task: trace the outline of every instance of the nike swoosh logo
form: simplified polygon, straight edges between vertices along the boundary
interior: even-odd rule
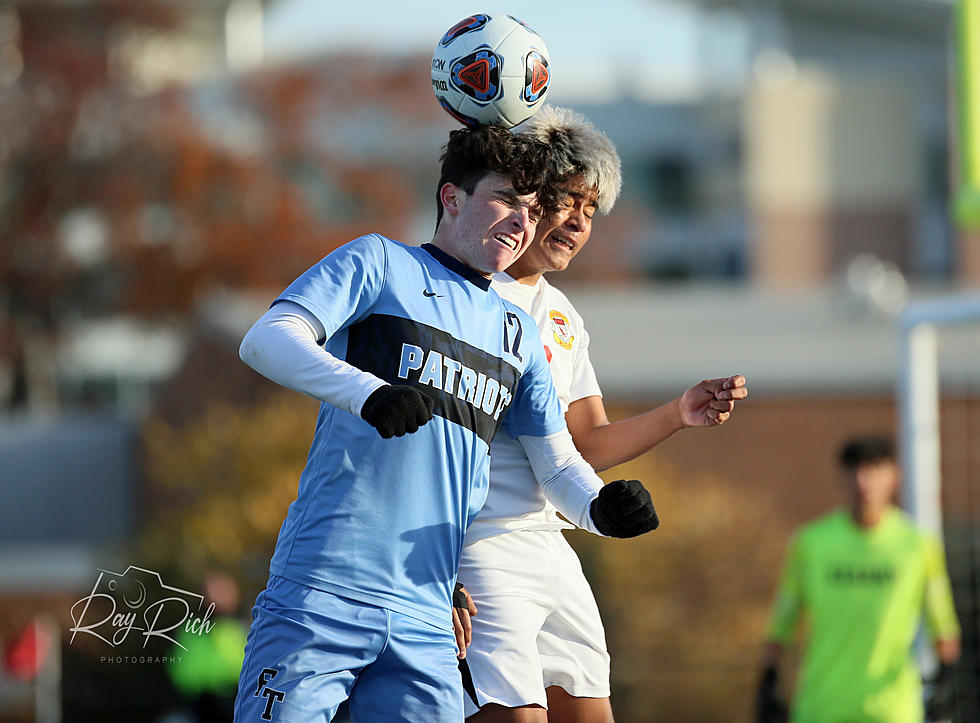
[[[434,292],[431,292],[427,290],[423,290],[422,294],[426,297],[437,297],[441,298],[445,295],[441,295]]]

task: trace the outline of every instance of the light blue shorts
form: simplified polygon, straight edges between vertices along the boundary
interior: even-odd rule
[[[326,723],[332,719],[339,705],[348,698],[352,720],[360,722],[429,721],[463,721],[463,696],[457,664],[455,639],[448,622],[445,630],[400,613],[304,586],[273,575],[266,589],[257,598],[247,642],[234,715],[234,722]]]

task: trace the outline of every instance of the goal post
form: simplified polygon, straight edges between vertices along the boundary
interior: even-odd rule
[[[966,471],[958,468],[946,482],[947,497],[958,497],[952,502],[947,498],[949,519],[943,524],[943,471],[951,472],[957,454],[965,450],[943,450],[943,421],[954,425],[948,404],[970,410],[979,404],[980,376],[980,293],[961,293],[910,303],[898,319],[900,367],[896,388],[904,505],[917,524],[942,539],[947,550],[947,564],[962,629],[962,655],[957,668],[957,721],[980,720],[980,696],[974,683],[980,670],[980,533],[977,529],[980,513],[973,489],[980,483],[973,460],[979,459],[980,436],[972,410],[960,421],[964,428],[946,429],[945,440],[965,440]],[[916,648],[922,671],[934,671],[937,662],[932,648],[920,634]]]
[[[899,387],[897,393],[899,404],[899,426],[905,507],[920,526],[937,534],[942,532],[941,483],[939,333],[940,328],[970,323],[980,323],[980,293],[954,295],[910,303],[899,317],[900,359]]]

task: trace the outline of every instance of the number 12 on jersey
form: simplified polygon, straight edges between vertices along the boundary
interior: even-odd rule
[[[519,361],[522,361],[522,357],[518,350],[522,335],[522,326],[519,316],[513,312],[506,312],[505,317],[503,345],[504,351],[508,353],[512,353]]]

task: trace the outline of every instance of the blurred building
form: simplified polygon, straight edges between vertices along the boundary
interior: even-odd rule
[[[740,11],[749,18],[749,42],[744,45],[751,74],[746,80],[742,121],[744,191],[752,223],[750,265],[752,278],[765,286],[816,286],[840,270],[855,255],[866,251],[892,263],[915,280],[953,279],[977,280],[972,247],[959,248],[949,224],[949,71],[951,3],[928,0],[875,0],[857,3],[834,0],[803,0],[746,4],[721,0],[694,0],[712,12]]]
[[[71,80],[75,90],[84,92],[100,79],[109,76],[122,80],[141,92],[154,92],[172,83],[192,83],[226,69],[241,70],[257,66],[263,59],[263,12],[270,0],[204,0],[192,3],[168,2],[158,0],[117,2],[109,4],[95,0],[67,1],[15,0],[6,4],[3,12],[4,38],[13,47],[3,54],[3,72],[8,78],[21,72],[54,71]]]

